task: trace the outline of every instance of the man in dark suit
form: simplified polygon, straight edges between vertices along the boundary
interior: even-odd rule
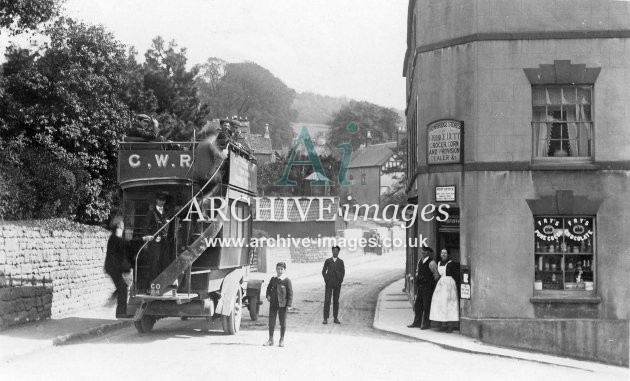
[[[418,262],[416,272],[415,282],[416,288],[416,294],[414,306],[415,317],[413,323],[407,327],[419,327],[422,329],[430,329],[430,313],[431,301],[437,280],[439,279],[439,274],[437,270],[437,264],[431,257],[433,250],[428,247],[422,247],[421,258]]]
[[[340,290],[345,274],[344,262],[338,256],[341,249],[337,246],[332,247],[332,257],[325,260],[322,273],[325,283],[325,296],[323,316],[323,324],[327,324],[330,309],[331,295],[333,302],[333,311],[334,323],[341,324],[338,318]]]
[[[163,193],[159,193],[156,197],[155,204],[149,209],[145,224],[145,230],[148,235],[143,237],[143,241],[152,241],[147,244],[146,253],[141,256],[139,265],[143,265],[144,269],[143,273],[138,274],[139,286],[140,290],[150,288],[151,281],[157,277],[172,261],[169,249],[169,227],[162,229],[159,233],[152,237],[168,220],[165,205],[167,198],[167,194]]]

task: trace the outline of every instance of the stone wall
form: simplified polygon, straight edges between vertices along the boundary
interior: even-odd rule
[[[309,247],[290,247],[291,262],[296,263],[305,263],[322,262],[331,255],[331,249],[325,246],[319,247],[316,240],[312,240],[312,245]]]
[[[81,225],[62,220],[43,220],[41,221],[18,221],[0,222],[0,329],[20,323],[64,316],[74,311],[102,306],[106,303],[114,288],[110,278],[102,271],[109,232],[101,228]]]

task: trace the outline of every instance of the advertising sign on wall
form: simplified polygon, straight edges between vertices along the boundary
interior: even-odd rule
[[[434,164],[449,164],[461,162],[463,122],[455,120],[440,120],[429,124],[427,129],[428,133],[427,150],[427,162],[429,165]]]
[[[460,284],[460,298],[470,300],[471,296],[470,271],[467,265],[460,268],[460,277],[461,275]]]
[[[435,188],[435,196],[436,202],[452,202],[456,201],[455,186],[438,186],[436,187]]]

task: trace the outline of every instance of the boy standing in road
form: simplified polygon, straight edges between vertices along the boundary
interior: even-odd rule
[[[327,258],[322,269],[322,273],[325,283],[325,296],[323,316],[323,324],[327,324],[330,309],[331,295],[333,302],[333,311],[334,323],[341,324],[338,318],[340,290],[345,274],[345,269],[344,262],[338,257],[340,250],[339,246],[334,246],[332,249],[332,258]]]
[[[274,341],[273,339],[275,327],[276,316],[278,316],[280,324],[280,331],[281,335],[278,347],[284,347],[284,339],[286,328],[286,323],[287,309],[291,308],[293,297],[293,293],[291,281],[285,276],[286,264],[280,261],[276,266],[277,276],[271,278],[267,288],[266,295],[267,300],[270,304],[269,313],[269,338],[267,342],[262,345],[267,346],[274,346]]]

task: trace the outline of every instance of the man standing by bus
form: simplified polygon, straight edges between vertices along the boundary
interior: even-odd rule
[[[332,249],[332,257],[325,260],[322,273],[325,283],[325,296],[323,316],[323,324],[327,324],[330,309],[331,295],[333,302],[333,315],[335,324],[341,324],[338,318],[340,290],[345,274],[344,262],[338,257],[340,250],[339,246],[334,246]]]

